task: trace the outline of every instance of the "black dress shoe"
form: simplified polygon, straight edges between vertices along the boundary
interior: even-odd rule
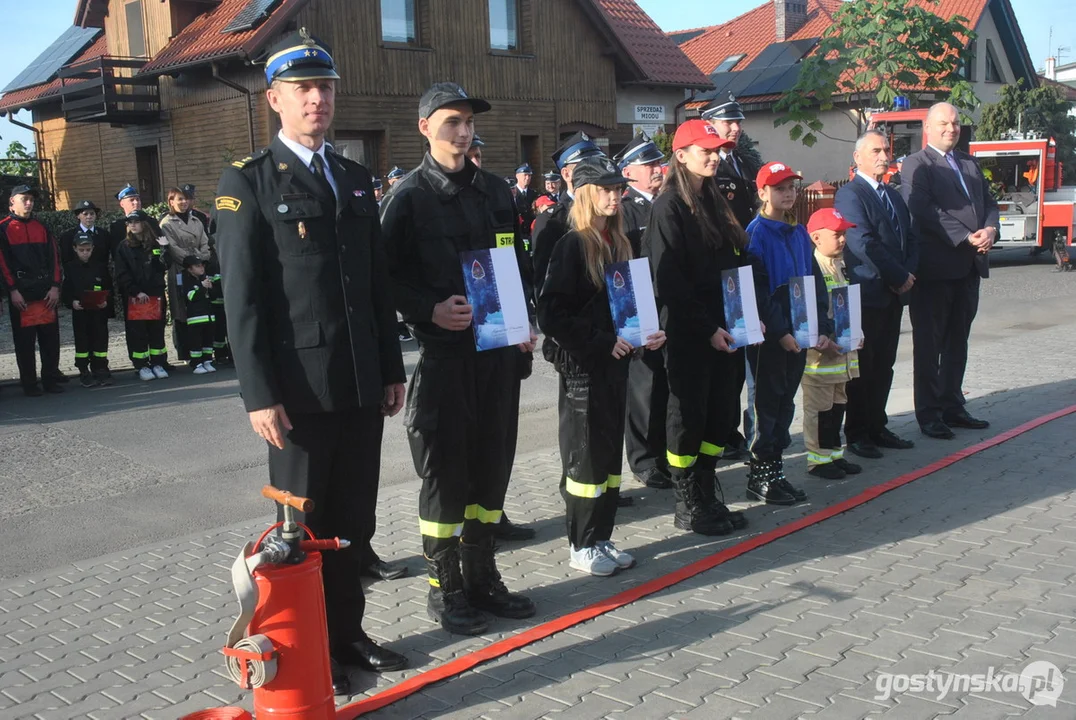
[[[948,440],[954,438],[955,435],[948,425],[940,421],[933,421],[920,424],[921,433],[931,438]]]
[[[879,449],[877,445],[871,440],[863,440],[849,443],[847,447],[848,451],[858,456],[870,459],[879,459],[883,457],[883,453]]]
[[[43,395],[42,389],[36,384],[32,385],[24,385],[23,389],[24,393],[27,397],[39,397]]]
[[[652,467],[634,474],[635,479],[647,487],[655,489],[668,489],[672,487],[671,477],[668,472],[656,467]]]
[[[888,429],[883,429],[878,435],[871,438],[875,445],[882,448],[895,449],[910,449],[914,447],[913,441],[901,438]]]
[[[619,495],[617,499],[617,507],[630,507],[634,505],[634,497],[631,496]]]
[[[964,408],[959,410],[943,414],[943,420],[945,424],[951,427],[956,427],[968,429],[987,429],[991,424],[987,421],[971,417]]]
[[[384,672],[402,670],[408,666],[408,661],[405,656],[378,645],[367,637],[344,646],[338,647],[332,650],[332,659],[343,665],[356,666],[364,670],[372,672]]]
[[[835,465],[845,472],[846,475],[860,474],[862,472],[862,468],[859,464],[852,463],[842,457],[833,461],[834,466]]]
[[[57,372],[48,376],[48,381],[51,383],[67,383],[70,381],[70,377],[61,372]]]
[[[830,480],[840,480],[846,478],[846,473],[835,461],[812,466],[808,472],[812,476]]]
[[[64,388],[58,384],[51,384],[47,385],[43,385],[44,392],[54,394],[59,394],[64,392]]]
[[[535,530],[525,526],[512,523],[508,518],[506,513],[502,513],[501,519],[494,528],[493,533],[495,538],[507,541],[523,541],[533,539],[536,534]]]
[[[375,560],[362,568],[361,575],[380,580],[392,580],[408,576],[409,570],[405,565],[385,562],[379,558],[375,558]]]
[[[331,678],[333,694],[339,696],[351,696],[351,685],[349,677],[345,670],[334,660],[330,659],[331,671]]]

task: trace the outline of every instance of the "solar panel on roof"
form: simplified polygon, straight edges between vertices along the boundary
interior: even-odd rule
[[[262,22],[269,15],[272,8],[280,2],[280,0],[249,0],[247,4],[221,32],[226,33],[240,32],[251,29]]]
[[[777,65],[789,65],[798,62],[818,43],[818,38],[812,38],[774,43],[765,48],[762,53],[753,60],[745,69],[762,69]]]
[[[102,31],[100,28],[83,28],[73,25],[54,41],[1,91],[5,93],[51,81],[63,65],[67,63],[93,42]]]

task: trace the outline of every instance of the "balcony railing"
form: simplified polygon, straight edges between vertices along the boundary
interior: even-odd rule
[[[148,61],[142,58],[114,57],[102,56],[60,68],[62,110],[68,122],[105,122],[118,125],[144,124],[156,121],[160,116],[160,98],[157,78],[136,77],[136,73]]]

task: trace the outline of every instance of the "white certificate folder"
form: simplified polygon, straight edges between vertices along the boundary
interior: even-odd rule
[[[460,257],[468,302],[472,306],[474,335],[478,352],[530,342],[530,322],[517,259],[514,248],[507,247],[461,252]]]

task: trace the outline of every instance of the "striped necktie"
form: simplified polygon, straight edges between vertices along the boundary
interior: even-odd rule
[[[899,231],[900,227],[898,215],[892,202],[886,190],[886,183],[880,182],[877,186],[877,192],[890,217],[894,227]]]

